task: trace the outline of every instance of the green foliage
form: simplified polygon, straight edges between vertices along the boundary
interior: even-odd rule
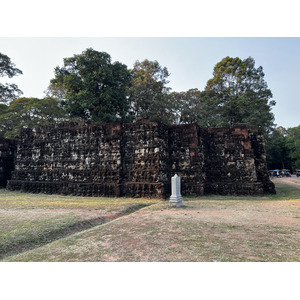
[[[0,115],[4,114],[7,110],[8,109],[8,105],[2,104],[0,102]]]
[[[270,129],[273,125],[274,116],[271,112],[271,107],[275,105],[275,101],[271,100],[272,94],[264,80],[264,75],[262,66],[255,68],[255,63],[254,59],[250,57],[244,60],[237,58],[226,57],[214,67],[213,78],[208,81],[205,90],[211,93],[211,95],[215,94],[214,99],[215,105],[217,112],[221,117],[220,126],[230,126],[244,124],[261,128],[266,131]]]
[[[104,52],[99,52],[90,48],[80,54],[69,58],[64,58],[64,67],[55,67],[55,78],[52,79],[48,90],[49,94],[64,99],[64,103],[67,111],[74,117],[80,117],[95,123],[122,121],[126,121],[129,117],[129,102],[126,96],[126,90],[131,81],[130,72],[125,65],[118,62],[111,63],[111,59],[110,55]]]
[[[132,71],[132,83],[128,91],[132,105],[133,113],[134,116],[145,115],[152,119],[160,119],[167,124],[170,123],[175,122],[175,113],[176,105],[173,101],[168,92],[171,89],[165,86],[170,82],[167,80],[169,73],[166,67],[162,67],[157,61],[150,61],[146,59],[142,62],[136,61]]]
[[[112,65],[110,56],[104,52],[97,52],[92,49],[88,49],[79,55],[64,59],[64,66],[55,68],[55,78],[52,80],[47,93],[62,100],[71,116],[77,116],[95,123],[121,121],[132,121],[134,117],[144,115],[152,119],[160,119],[165,123],[187,123],[196,122],[202,127],[219,127],[245,124],[250,126],[263,128],[267,133],[272,128],[274,117],[270,109],[276,103],[272,99],[272,94],[264,80],[264,75],[262,67],[255,68],[255,61],[250,57],[244,60],[237,58],[226,57],[216,65],[214,69],[213,78],[208,81],[205,90],[191,89],[185,92],[176,92],[170,93],[171,88],[167,87],[169,74],[167,68],[162,66],[156,61],[136,61],[130,74],[125,65],[117,62]]]
[[[171,100],[172,98],[172,103],[176,104],[176,110],[178,114],[177,118],[180,123],[188,123],[197,122],[200,118],[201,112],[203,111],[202,94],[198,89],[191,89],[186,92],[173,92],[170,94]]]
[[[289,150],[289,155],[293,163],[294,168],[299,169],[300,169],[300,126],[296,127],[290,128],[287,129],[286,141],[286,145]]]
[[[19,98],[12,101],[3,114],[0,114],[0,136],[7,138],[13,138],[18,136],[21,127],[29,128],[33,128],[41,125],[45,125],[68,120],[68,116],[65,112],[60,105],[58,100],[50,97],[47,97],[43,99],[33,98]]]
[[[279,127],[268,135],[266,145],[267,160],[269,169],[280,169],[284,168],[291,169],[300,169],[300,126],[286,129],[283,127]]]
[[[179,123],[191,123],[195,122],[201,127],[207,128],[210,127],[218,127],[222,126],[222,117],[220,109],[218,106],[219,100],[215,93],[208,92],[204,91],[200,91],[197,89],[191,89],[186,92],[175,92],[171,93],[171,96],[175,105]]]
[[[282,127],[278,127],[277,129],[272,130],[267,137],[266,144],[266,149],[268,169],[291,169],[292,166],[291,161],[289,154],[289,150],[286,144],[286,137],[285,135],[286,129]]]
[[[80,54],[64,59],[64,66],[55,68],[55,76],[50,82],[47,95],[57,99],[55,104],[53,98],[38,99],[30,98],[22,98],[8,106],[0,103],[0,134],[7,136],[15,136],[21,126],[29,127],[66,119],[66,115],[58,101],[59,101],[72,118],[80,118],[95,123],[116,122],[114,121],[129,122],[138,116],[144,115],[152,119],[159,119],[167,124],[196,122],[202,127],[219,127],[245,124],[250,126],[259,127],[268,132],[272,129],[274,116],[271,112],[271,108],[275,103],[265,81],[262,67],[255,68],[255,61],[250,57],[244,60],[227,57],[214,66],[213,78],[208,81],[204,92],[195,88],[187,91],[170,93],[171,88],[167,87],[169,74],[167,68],[162,66],[156,61],[137,61],[130,72],[126,65],[116,62],[112,63],[109,54],[88,48]],[[15,67],[7,56],[0,54],[0,76],[6,76],[10,77],[23,73]],[[11,100],[20,92],[15,85],[0,86],[0,102]],[[45,102],[45,109],[36,107],[46,99],[53,99]],[[49,119],[40,116],[52,115]]]
[[[9,57],[1,53],[0,54],[0,78],[6,76],[10,78],[19,74],[22,74],[22,71],[16,68],[15,65],[11,61]],[[2,103],[6,103],[18,97],[22,94],[22,92],[18,87],[16,84],[1,84],[0,82],[0,105],[2,101]],[[0,109],[2,108],[4,107],[0,107]]]

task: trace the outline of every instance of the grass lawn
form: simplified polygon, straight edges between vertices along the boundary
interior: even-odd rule
[[[31,194],[27,194],[19,192],[11,192],[4,189],[0,189],[0,259],[10,255],[43,245],[57,239],[109,221],[151,204],[159,202],[157,200],[117,198],[105,198],[71,197],[55,195]]]
[[[258,197],[208,196],[196,198],[184,198],[184,208],[169,208],[168,202],[142,199],[70,197],[16,193],[0,190],[0,246],[4,252],[3,261],[192,261],[300,261],[300,187],[293,177],[293,185],[279,180],[275,180],[277,195]],[[6,250],[16,248],[16,253]]]

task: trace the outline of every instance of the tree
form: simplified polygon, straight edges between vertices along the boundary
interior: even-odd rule
[[[29,128],[33,128],[42,125],[46,125],[69,120],[69,117],[60,105],[58,99],[47,97],[42,99],[34,98],[19,98],[12,101],[3,114],[0,114],[0,136],[7,138],[13,138],[18,136],[21,127]]]
[[[289,150],[287,146],[286,134],[286,130],[284,127],[280,126],[273,130],[269,133],[266,139],[266,155],[268,167],[270,169],[291,169],[292,165],[290,157]]]
[[[176,103],[178,123],[189,123],[198,122],[199,116],[202,111],[202,93],[197,89],[191,89],[186,92],[172,92],[170,96],[173,99],[173,103]]]
[[[9,83],[4,84],[0,83],[0,104],[2,103],[1,102],[5,104],[14,99],[22,94],[22,92],[18,87],[16,84],[7,84]],[[8,76],[6,77],[11,78],[13,78],[12,77],[22,73],[22,71],[16,68],[14,64],[11,61],[9,57],[1,53],[0,54],[0,77]]]
[[[294,168],[299,169],[300,169],[300,124],[298,127],[288,128],[287,131],[286,140],[286,144],[289,150],[289,155],[292,161]]]
[[[175,104],[177,114],[179,123],[197,123],[201,127],[218,127],[222,125],[222,118],[220,109],[217,105],[219,98],[213,93],[204,91],[200,91],[197,89],[191,89],[186,92],[175,92],[171,93],[171,97],[172,97]]]
[[[118,62],[111,63],[111,59],[110,55],[104,52],[99,52],[89,48],[79,54],[69,58],[64,58],[64,67],[55,67],[55,78],[51,80],[48,90],[49,95],[62,98],[67,111],[74,117],[80,117],[93,123],[98,123],[120,121],[126,121],[129,117],[129,112],[130,104],[125,92],[131,80],[130,72],[125,65]]]
[[[208,81],[205,90],[207,92],[214,93],[215,105],[222,118],[221,126],[230,126],[244,124],[256,127],[259,127],[267,131],[271,129],[273,125],[274,116],[271,112],[271,107],[275,105],[275,101],[271,100],[272,94],[265,81],[262,67],[255,68],[255,63],[254,59],[250,57],[244,60],[237,58],[226,57],[214,66],[213,78]]]
[[[166,67],[162,67],[157,61],[151,61],[147,60],[141,61],[136,61],[132,70],[132,82],[131,86],[128,90],[134,116],[145,115],[152,119],[161,119],[163,122],[168,123],[173,122],[175,118],[174,113],[175,108],[172,97],[167,93],[171,90],[166,85],[170,82],[167,80],[169,73]]]
[[[292,169],[300,169],[300,126],[286,129],[283,126],[278,127],[269,134],[267,138],[266,143],[267,162],[270,169],[285,169],[283,168]]]

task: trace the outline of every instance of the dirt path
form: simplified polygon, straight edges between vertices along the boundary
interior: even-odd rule
[[[299,190],[300,188],[300,177],[284,177],[282,178],[276,178],[273,180],[275,184],[276,183],[281,183],[291,185],[298,188]]]

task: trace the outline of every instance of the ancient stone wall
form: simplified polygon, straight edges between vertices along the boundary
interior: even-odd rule
[[[152,122],[146,119],[138,119],[135,123],[124,124],[123,131],[122,147],[123,151],[123,179],[124,183],[123,188],[123,194],[127,196],[133,196],[140,197],[150,195],[157,197],[164,197],[165,193],[167,193],[169,182],[169,176],[168,172],[169,166],[168,139],[168,127],[160,122]]]
[[[11,179],[11,172],[13,171],[14,167],[14,155],[16,143],[14,140],[12,140],[0,138],[0,187],[6,187],[7,181],[7,180]]]
[[[210,129],[201,129],[197,124],[177,125],[168,126],[158,121],[151,121],[145,118],[139,118],[135,122],[126,124],[115,123],[95,125],[79,124],[62,124],[42,127],[35,130],[22,130],[17,150],[15,171],[8,185],[9,190],[20,189],[31,192],[37,192],[95,196],[113,196],[154,197],[165,198],[170,195],[170,179],[176,172],[182,179],[182,195],[201,195],[209,193],[226,194],[252,194],[275,193],[274,185],[269,179],[266,165],[264,145],[261,132],[250,130],[246,127],[237,127]]]
[[[122,177],[121,152],[121,124],[117,123],[92,125],[62,124],[37,128],[35,132],[26,129],[21,131],[20,138],[17,149],[16,164],[12,179],[9,183],[8,188],[13,189],[20,189],[30,192],[59,193],[66,194],[96,196],[103,195],[120,196],[120,184]]]
[[[203,195],[206,178],[206,175],[204,170],[205,158],[205,148],[202,131],[197,124],[187,124],[185,125],[174,125],[169,127],[169,151],[170,171],[172,176],[176,174],[181,177],[182,189],[182,195]]]
[[[205,192],[208,193],[228,195],[233,194],[249,195],[256,194],[263,194],[269,191],[266,183],[270,183],[274,191],[274,186],[270,180],[268,174],[267,169],[260,171],[262,162],[266,169],[266,160],[261,158],[265,157],[265,151],[262,138],[262,133],[257,130],[250,130],[245,126],[240,127],[218,128],[208,129],[205,140],[207,144],[206,149],[207,152],[205,170],[207,179]],[[257,138],[260,139],[260,147],[258,150],[258,145],[253,140]],[[265,183],[262,179],[262,173],[264,173]]]

